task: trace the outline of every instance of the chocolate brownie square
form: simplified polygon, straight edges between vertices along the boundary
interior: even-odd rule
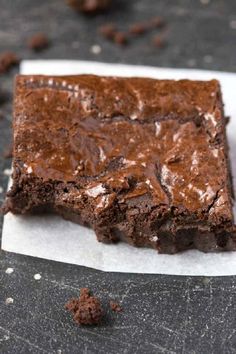
[[[46,211],[52,211],[60,214],[65,218],[93,228],[99,241],[107,242],[126,241],[135,246],[150,246],[162,253],[175,253],[186,249],[195,248],[204,251],[235,250],[235,229],[232,208],[232,190],[223,107],[220,86],[217,81],[159,80],[144,78],[131,78],[101,77],[90,75],[56,77],[19,75],[16,79],[13,128],[14,134],[13,186],[9,192],[5,205],[5,212],[9,211],[21,214]]]

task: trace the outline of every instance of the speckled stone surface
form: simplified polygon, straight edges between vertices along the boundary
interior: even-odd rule
[[[0,252],[0,353],[11,353],[145,353],[228,354],[236,352],[236,277],[213,278],[103,273],[95,270]],[[236,71],[236,0],[128,0],[117,0],[113,10],[105,15],[88,19],[75,13],[65,5],[63,0],[0,0],[0,51],[7,49],[15,50],[23,58],[40,58],[81,59],[176,67],[195,67],[215,70]],[[168,46],[163,49],[155,49],[151,44],[151,34],[134,40],[129,46],[122,48],[106,41],[97,34],[97,27],[106,21],[114,21],[122,29],[127,29],[132,21],[147,19],[154,15],[164,16],[168,22],[167,34]],[[99,327],[79,327],[73,323],[69,315],[64,309],[64,304],[70,297],[77,296],[81,287],[90,287],[100,298],[108,313]],[[0,112],[3,116],[0,120],[0,186],[5,190],[8,178],[6,174],[11,162],[2,158],[2,152],[8,146],[11,135],[11,102],[0,105]],[[26,43],[28,37],[38,31],[45,31],[51,38],[52,46],[40,54],[30,53]],[[0,89],[7,91],[11,96],[12,80],[18,69],[14,69],[11,73],[0,77]],[[109,308],[109,299],[117,300],[123,307],[123,313],[113,313]],[[1,202],[4,195],[0,192]]]

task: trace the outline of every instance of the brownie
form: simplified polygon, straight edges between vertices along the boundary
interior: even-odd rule
[[[4,210],[19,214],[54,211],[67,219],[93,228],[99,241],[108,243],[122,240],[136,246],[150,246],[162,253],[175,253],[186,249],[195,248],[203,251],[234,250],[236,237],[232,208],[232,187],[223,106],[219,81],[159,80],[144,78],[129,78],[103,77],[88,75],[57,77],[19,75],[16,79],[14,107],[14,139],[13,184],[5,203]]]

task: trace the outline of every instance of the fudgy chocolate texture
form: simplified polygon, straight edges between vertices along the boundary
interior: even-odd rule
[[[223,108],[219,83],[215,80],[204,82],[183,80],[179,81],[157,80],[141,78],[100,77],[89,75],[66,77],[18,76],[16,80],[14,115],[14,140],[13,185],[5,205],[5,212],[10,211],[23,214],[45,210],[52,210],[73,221],[92,227],[95,231],[99,241],[112,242],[123,240],[137,246],[150,246],[163,253],[173,253],[190,248],[197,248],[204,251],[227,250],[235,249],[235,231],[232,210],[232,194]]]

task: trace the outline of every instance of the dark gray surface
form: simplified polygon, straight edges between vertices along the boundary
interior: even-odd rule
[[[215,278],[117,274],[109,273],[6,253],[1,250],[0,257],[0,353],[164,353],[208,354],[213,353],[236,353],[236,321],[235,310],[236,277]],[[16,50],[22,58],[67,58],[96,60],[112,62],[138,63],[157,66],[188,67],[193,66],[207,69],[236,71],[236,28],[236,0],[211,0],[207,6],[196,0],[116,0],[120,7],[107,14],[91,19],[79,16],[65,6],[63,0],[0,0],[0,51],[7,49]],[[97,26],[105,21],[113,20],[125,29],[131,21],[148,18],[152,15],[163,15],[168,21],[168,47],[162,50],[155,49],[150,45],[151,35],[136,40],[129,46],[123,49],[103,40],[96,32]],[[124,310],[121,314],[108,312],[104,322],[98,327],[79,328],[73,322],[62,306],[72,296],[78,295],[80,287],[89,286],[101,298],[105,308],[111,297],[121,302]],[[33,54],[26,49],[25,38],[39,30],[47,31],[52,40],[52,47],[39,55]],[[10,137],[11,104],[7,103],[1,107],[4,117],[0,122],[0,143],[1,153],[8,144]],[[7,178],[3,172],[11,163],[0,157],[0,186],[6,188]],[[11,74],[0,77],[0,87],[10,92],[15,69]],[[95,55],[89,50],[93,44],[100,44],[102,48],[100,55]],[[15,270],[12,274],[4,273],[9,266]],[[15,301],[7,306],[5,300],[10,297]],[[43,277],[38,281],[33,278],[38,272]]]

